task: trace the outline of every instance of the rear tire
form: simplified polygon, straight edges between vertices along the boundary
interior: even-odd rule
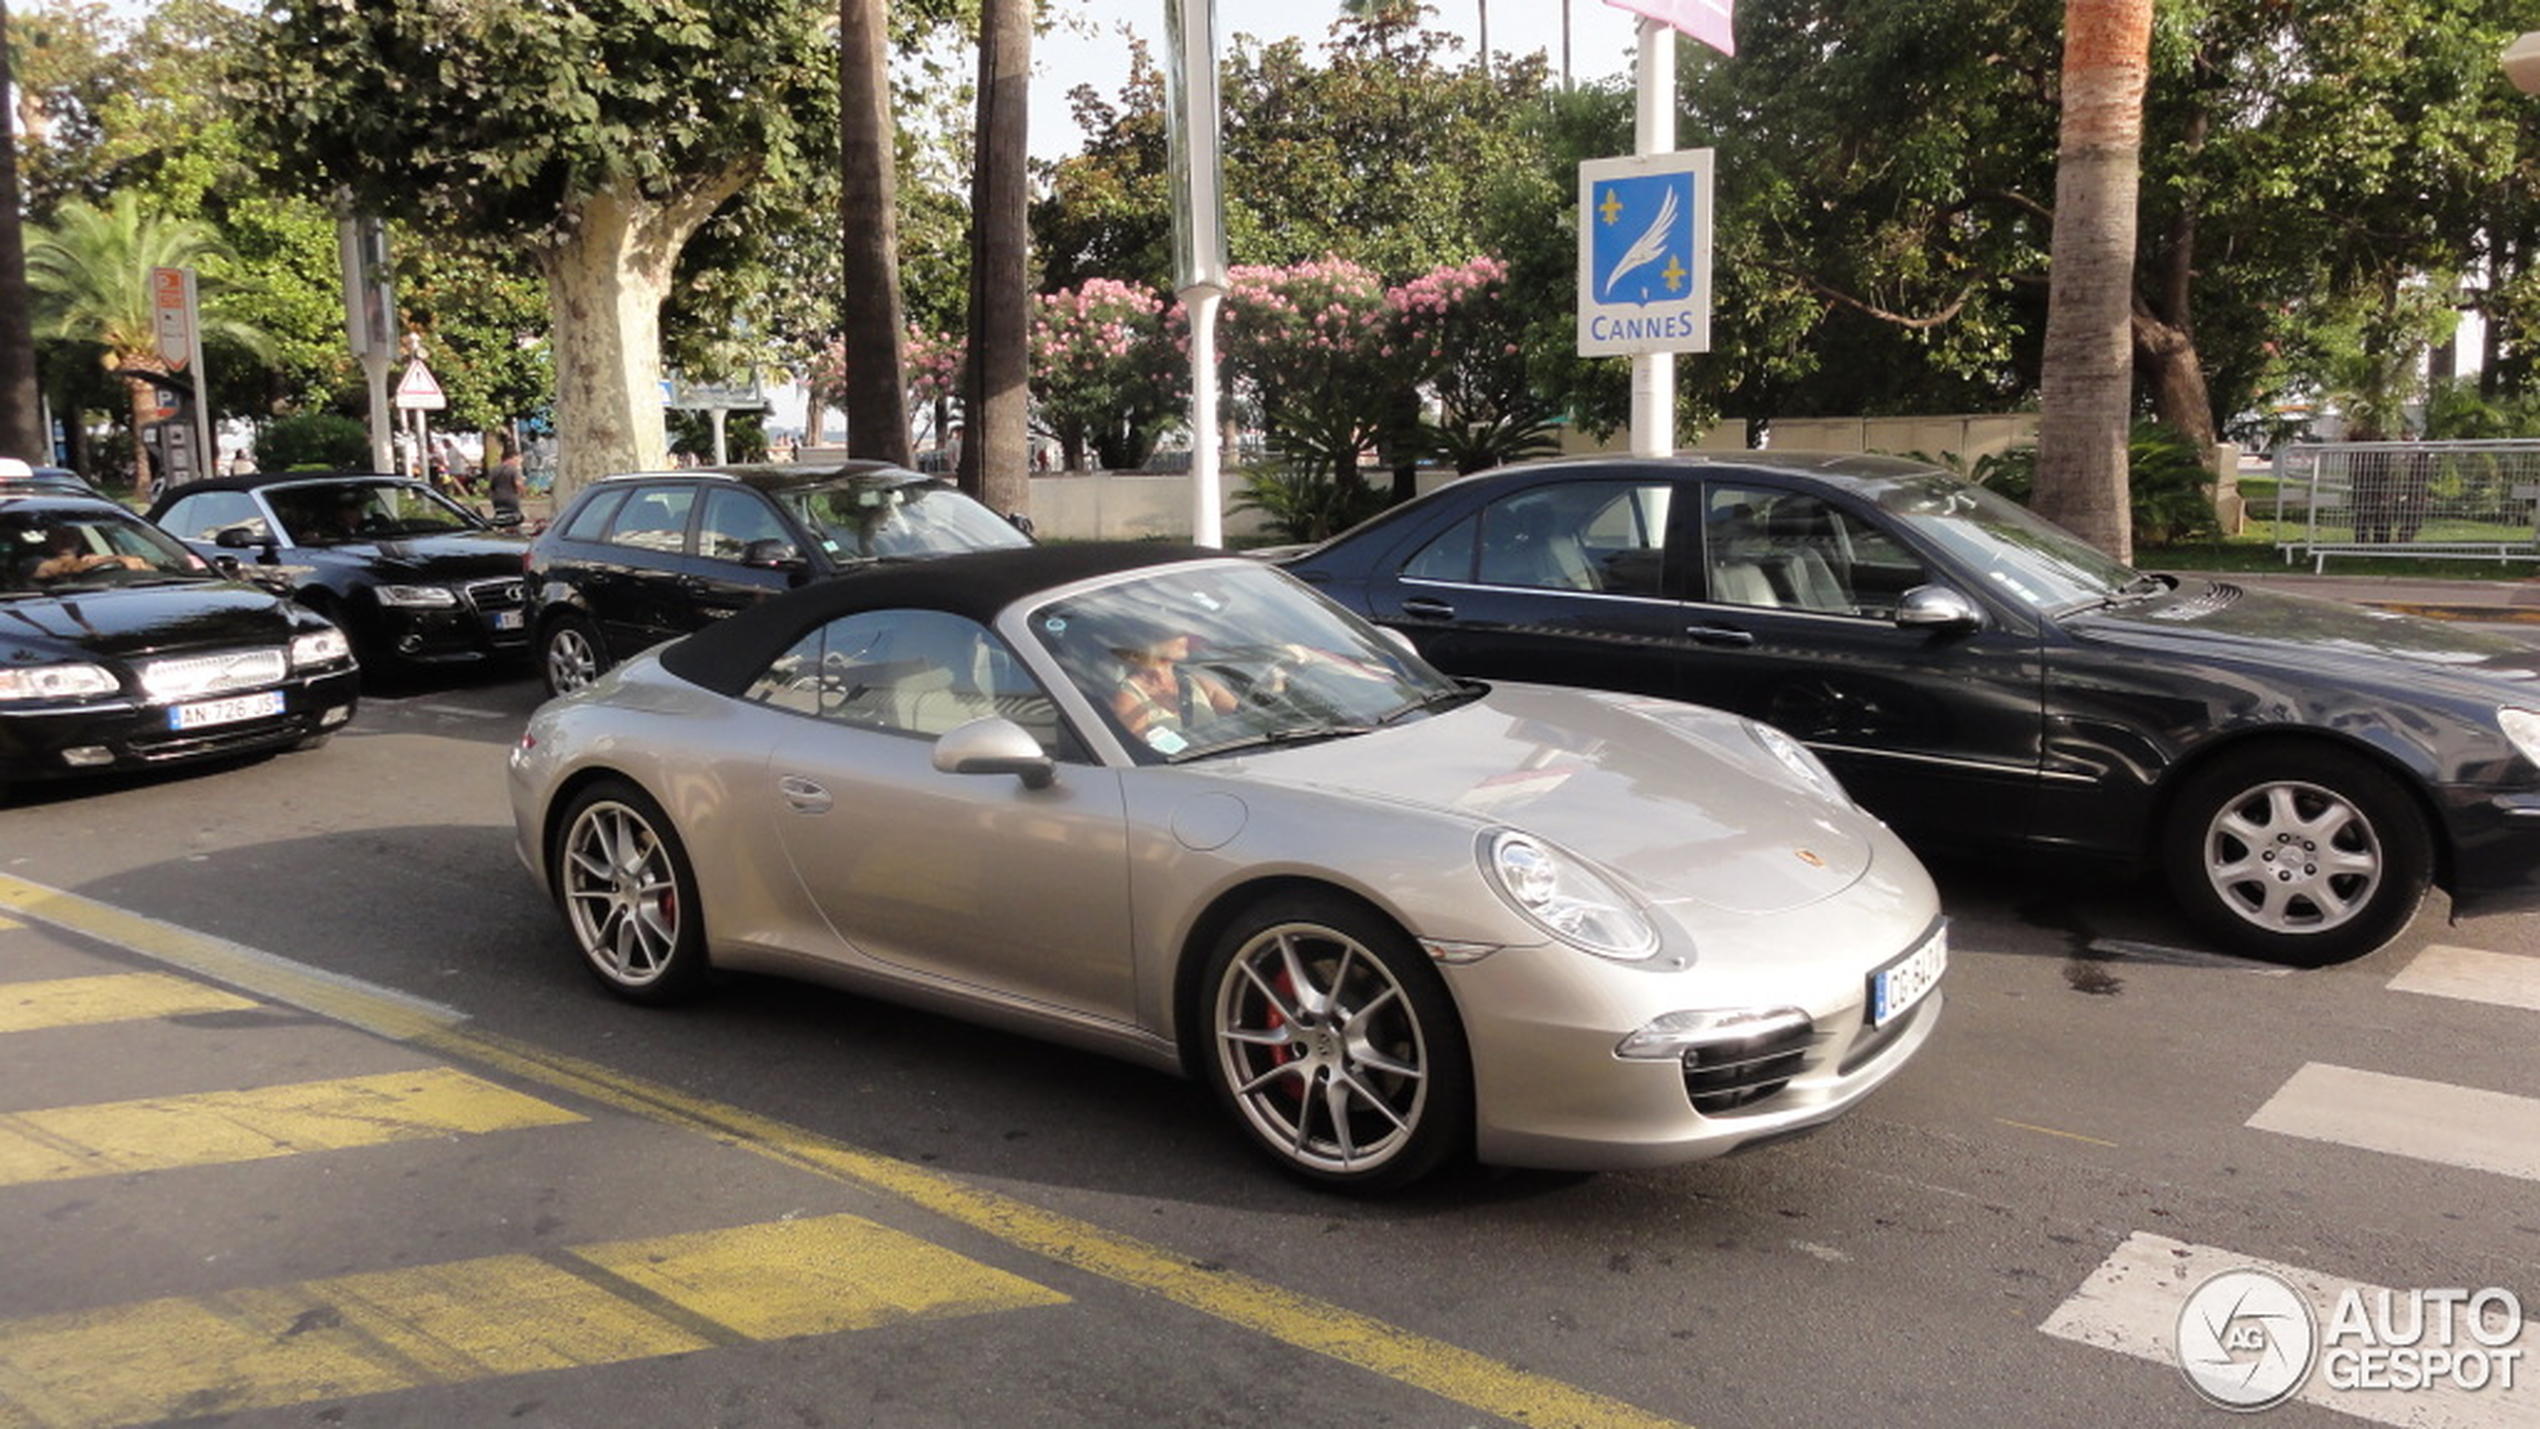
[[[2413,919],[2431,882],[2433,855],[2429,822],[2407,789],[2390,773],[2358,755],[2320,747],[2287,747],[2230,756],[2194,776],[2179,790],[2162,857],[2174,895],[2192,917],[2230,951],[2279,962],[2317,966],[2365,954],[2396,936]]]
[[[633,1002],[658,1005],[680,1001],[696,993],[708,971],[703,914],[692,866],[669,818],[656,801],[629,782],[612,778],[583,789],[568,807],[550,864],[552,889],[585,964],[610,992]]]
[[[549,696],[563,696],[587,687],[610,667],[596,627],[581,616],[567,614],[555,618],[545,629],[540,644],[540,668]]]

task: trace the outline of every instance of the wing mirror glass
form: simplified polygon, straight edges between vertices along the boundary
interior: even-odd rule
[[[1900,601],[1895,622],[1899,627],[1935,630],[1974,630],[1983,624],[1982,611],[1965,594],[1946,586],[1933,584],[1916,587],[1905,592]]]
[[[1055,763],[1031,734],[1009,719],[990,716],[960,725],[938,737],[932,755],[933,767],[941,772],[956,774],[1010,774],[1019,778],[1028,789],[1047,788],[1055,779]]]

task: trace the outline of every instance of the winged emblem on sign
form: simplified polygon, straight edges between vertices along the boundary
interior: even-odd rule
[[[1604,294],[1610,301],[1622,279],[1637,268],[1656,261],[1666,253],[1666,233],[1674,222],[1679,206],[1678,192],[1672,186],[1667,189],[1658,215],[1644,232],[1621,257],[1608,275]]]

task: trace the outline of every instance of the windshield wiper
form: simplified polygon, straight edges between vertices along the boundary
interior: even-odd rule
[[[1381,726],[1390,726],[1415,714],[1460,705],[1480,697],[1480,688],[1466,684],[1451,688],[1432,691],[1418,697],[1383,716],[1376,723]]]
[[[1375,732],[1377,726],[1357,723],[1327,723],[1274,729],[1226,742],[1193,749],[1171,756],[1167,762],[1179,763],[1265,747],[1284,747],[1351,737]]]

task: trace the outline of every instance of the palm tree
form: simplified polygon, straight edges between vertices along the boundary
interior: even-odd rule
[[[154,267],[193,268],[227,257],[226,247],[208,223],[143,212],[135,194],[127,189],[102,209],[80,202],[66,203],[26,247],[26,271],[33,294],[36,331],[42,336],[98,344],[108,371],[168,371],[160,353],[151,279]],[[149,467],[139,435],[156,403],[150,381],[127,378],[135,446],[135,490],[148,490]],[[202,335],[261,352],[271,345],[259,329],[208,311],[202,317]]]
[[[41,417],[27,288],[13,117],[6,100],[11,91],[6,4],[0,0],[0,455],[38,463],[50,460],[49,441]]]
[[[907,465],[911,458],[903,338],[904,323],[897,234],[895,136],[888,71],[887,0],[840,0],[841,207],[843,290],[848,296],[841,317],[838,390],[847,419],[848,450],[852,455]]]
[[[2050,260],[2049,310],[2042,357],[2038,465],[2033,506],[2122,561],[2132,557],[2127,459],[2133,384],[2131,321],[2142,118],[2154,0],[2066,0],[2059,153]]]
[[[1029,444],[1028,94],[1034,0],[987,0],[982,9],[973,190],[968,372],[963,416],[968,428],[960,457],[962,486],[1005,515],[1029,514]]]

